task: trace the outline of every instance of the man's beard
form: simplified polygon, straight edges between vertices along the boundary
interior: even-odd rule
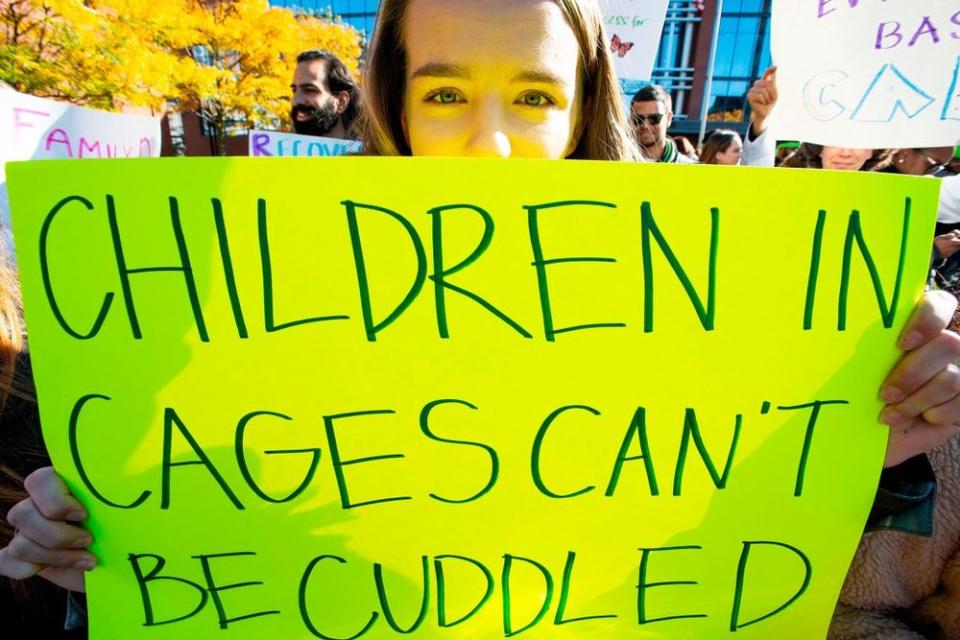
[[[295,105],[291,110],[291,117],[295,132],[302,135],[319,136],[325,136],[340,121],[340,115],[333,104],[327,103],[326,105],[318,109],[302,105]],[[310,117],[305,120],[298,120],[296,116],[301,113]]]

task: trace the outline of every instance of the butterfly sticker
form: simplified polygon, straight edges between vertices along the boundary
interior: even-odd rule
[[[633,42],[625,42],[620,39],[618,35],[614,34],[612,38],[611,45],[611,51],[619,57],[622,58],[633,48],[634,44]]]

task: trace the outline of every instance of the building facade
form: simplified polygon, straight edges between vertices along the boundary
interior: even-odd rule
[[[746,96],[752,82],[761,76],[770,63],[769,41],[772,0],[723,0],[711,86],[706,94],[711,49],[717,18],[717,0],[671,0],[652,80],[666,88],[673,98],[675,111],[674,132],[694,136],[700,129],[702,117],[706,116],[708,130],[721,126],[745,131],[750,116]]]
[[[272,5],[298,10],[307,11],[318,15],[337,16],[364,34],[366,38],[372,37],[374,23],[380,0],[269,0]]]

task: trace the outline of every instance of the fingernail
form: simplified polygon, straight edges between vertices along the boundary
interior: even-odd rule
[[[92,560],[88,559],[83,559],[76,562],[73,566],[73,568],[85,571],[89,571],[93,569],[96,563]]]
[[[901,340],[901,347],[905,350],[911,350],[919,346],[922,341],[923,337],[919,332],[914,331],[905,335]]]
[[[66,520],[74,522],[79,522],[84,521],[88,518],[88,514],[84,511],[80,510],[76,510],[71,512],[66,515]]]
[[[885,402],[890,403],[900,402],[904,395],[902,391],[895,387],[886,385],[881,389],[881,397]]]
[[[91,545],[93,541],[92,536],[88,535],[83,535],[74,542],[72,546],[74,548],[85,548]]]
[[[902,423],[905,419],[902,415],[891,407],[887,407],[881,412],[880,417],[881,421],[890,426],[895,427]]]

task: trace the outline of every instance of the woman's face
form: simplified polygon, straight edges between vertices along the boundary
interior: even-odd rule
[[[510,2],[477,2],[473,0],[411,0],[404,22],[404,39],[408,63],[404,104],[404,127],[414,156],[519,157],[553,159],[565,158],[576,146],[580,132],[582,90],[579,84],[579,47],[573,31],[555,2],[548,0],[514,0]]]
[[[855,149],[824,146],[821,154],[822,166],[825,169],[859,171],[870,158],[873,154],[873,149]]]
[[[733,140],[727,149],[716,154],[715,158],[718,165],[740,165],[743,148],[742,140],[737,135]]]

